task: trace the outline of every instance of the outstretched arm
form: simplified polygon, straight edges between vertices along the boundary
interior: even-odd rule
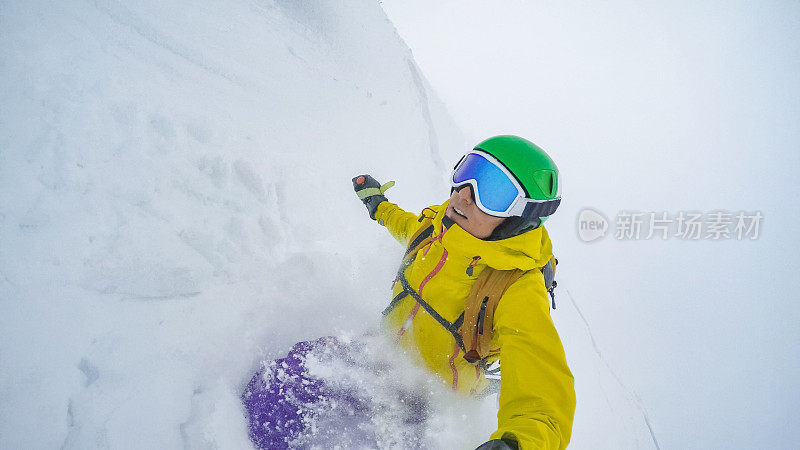
[[[563,347],[549,314],[549,303],[540,273],[534,272],[534,276],[525,283],[516,283],[507,290],[498,306],[495,317],[495,333],[499,333],[501,366],[500,408],[498,414],[498,429],[492,436],[493,440],[503,438],[517,441],[520,449],[564,449],[569,443],[576,401],[573,377],[567,365]]]
[[[403,210],[395,204],[388,202],[384,192],[395,184],[391,181],[382,185],[370,175],[365,174],[353,178],[353,186],[356,193],[365,205],[371,218],[386,226],[390,233],[402,244],[407,245],[409,240],[419,225],[416,215]]]
[[[418,216],[412,213],[405,211],[395,204],[385,201],[379,205],[376,214],[376,220],[381,224],[385,226],[395,239],[405,246],[407,246],[411,238],[420,226]]]

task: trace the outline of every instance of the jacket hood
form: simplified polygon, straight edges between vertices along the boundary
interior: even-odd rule
[[[480,263],[499,270],[505,270],[520,269],[526,271],[542,267],[553,257],[552,244],[546,229],[543,225],[519,235],[504,239],[491,241],[480,239],[470,234],[454,222],[442,235],[444,228],[442,221],[450,200],[439,206],[430,208],[436,210],[436,215],[432,221],[434,228],[434,236],[439,236],[442,243],[451,255],[457,255],[472,258],[480,255]]]

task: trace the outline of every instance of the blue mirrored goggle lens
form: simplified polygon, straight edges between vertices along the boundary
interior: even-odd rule
[[[473,153],[469,153],[454,171],[452,179],[454,184],[459,185],[475,179],[477,187],[477,197],[484,207],[495,212],[505,212],[512,206],[518,195],[518,191],[513,183],[502,170],[480,155]]]

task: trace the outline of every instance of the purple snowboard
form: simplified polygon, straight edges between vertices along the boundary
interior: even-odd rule
[[[369,361],[362,342],[344,343],[334,337],[325,337],[314,341],[301,342],[293,346],[286,357],[270,362],[252,378],[242,396],[249,420],[249,433],[252,441],[258,449],[281,449],[317,446],[365,447],[374,448],[386,446],[385,435],[371,421],[382,414],[403,429],[402,443],[415,446],[408,436],[420,436],[415,424],[421,426],[426,416],[423,399],[412,393],[390,390],[387,396],[393,398],[388,402],[375,401],[375,392],[369,393],[363,385],[386,379],[380,365]],[[312,365],[327,368],[325,378],[314,376],[308,368]],[[399,412],[393,407],[394,399],[405,409]],[[340,378],[338,371],[345,372]]]

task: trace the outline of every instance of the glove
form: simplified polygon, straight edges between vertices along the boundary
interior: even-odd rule
[[[477,448],[476,450],[518,450],[518,446],[517,442],[511,440],[505,439],[497,439],[488,441]]]
[[[352,179],[354,190],[358,196],[365,205],[371,218],[375,221],[375,213],[380,203],[388,199],[382,194],[394,185],[394,181],[388,182],[382,185],[368,174],[355,177]]]

